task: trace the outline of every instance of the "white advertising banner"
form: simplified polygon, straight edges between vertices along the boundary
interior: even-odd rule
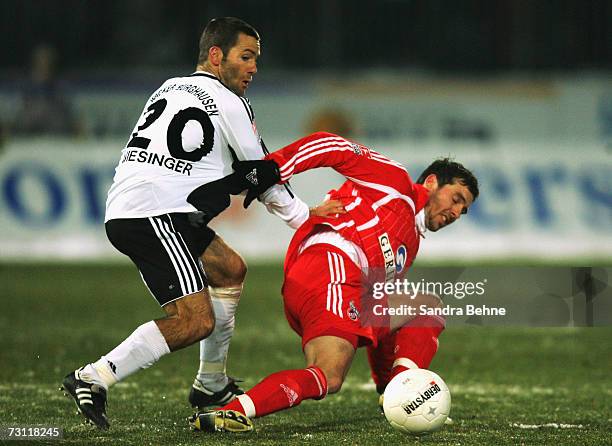
[[[419,145],[385,141],[383,145],[369,143],[379,151],[403,163],[414,178],[436,157],[451,155],[475,172],[480,181],[481,195],[467,215],[450,227],[436,233],[427,234],[418,258],[427,260],[528,259],[562,260],[579,264],[595,259],[612,260],[612,158],[603,147],[594,146],[574,148],[538,144],[517,146],[501,144],[485,149],[481,146]],[[101,143],[41,140],[25,142],[11,142],[0,154],[0,260],[32,259],[43,260],[120,258],[105,237],[103,223],[106,195],[122,145],[122,141]],[[291,230],[256,203],[247,211],[243,211],[240,200],[236,199],[231,208],[216,220],[213,226],[230,244],[250,259],[282,258],[292,234]],[[311,205],[320,202],[326,191],[339,185],[343,179],[330,169],[319,169],[295,177],[292,183],[295,192]],[[279,147],[268,142],[269,147]]]

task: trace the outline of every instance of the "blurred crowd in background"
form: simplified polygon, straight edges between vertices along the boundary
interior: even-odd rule
[[[612,3],[604,0],[527,1],[521,0],[478,1],[410,0],[320,0],[300,2],[222,0],[198,1],[131,0],[126,2],[90,0],[20,1],[0,1],[3,44],[0,48],[0,119],[3,138],[46,134],[81,137],[125,136],[139,113],[143,98],[168,77],[189,73],[194,67],[199,34],[210,17],[235,14],[254,25],[263,36],[260,72],[248,95],[291,94],[321,79],[341,84],[363,76],[367,79],[390,76],[391,90],[397,77],[471,79],[476,85],[480,79],[512,76],[522,79],[544,79],[553,74],[600,73],[607,77],[612,69]],[[346,107],[324,103],[300,123],[303,131],[323,128],[350,135],[357,126]],[[472,129],[467,132],[482,140],[490,137],[484,129]],[[448,133],[461,132],[461,122],[448,124]]]

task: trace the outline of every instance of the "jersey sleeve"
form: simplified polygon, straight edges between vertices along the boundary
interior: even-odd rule
[[[308,205],[295,195],[292,198],[292,193],[288,190],[286,185],[274,185],[265,192],[259,197],[266,207],[268,211],[281,219],[289,226],[294,229],[298,228],[309,218],[309,209]]]
[[[330,167],[349,179],[364,186],[380,186],[393,188],[401,193],[411,190],[412,183],[406,169],[400,164],[364,146],[330,133],[318,132],[294,142],[285,147],[266,156],[267,159],[274,160],[279,166],[281,178],[281,183],[288,181],[295,174],[311,169],[322,167]]]
[[[227,101],[224,105],[224,109],[220,116],[221,120],[222,130],[227,141],[234,154],[240,161],[260,159],[266,154],[262,146],[260,138],[255,127],[251,109],[246,101],[237,96],[233,100]]]

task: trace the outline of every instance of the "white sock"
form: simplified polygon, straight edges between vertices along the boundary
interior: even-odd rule
[[[211,335],[200,342],[200,365],[196,379],[202,383],[207,389],[215,392],[224,388],[227,384],[226,365],[229,347],[234,330],[235,322],[235,314],[242,290],[242,285],[237,287],[215,288],[209,288],[211,299],[215,314],[215,328]]]
[[[106,389],[117,382],[124,379],[138,370],[148,368],[170,351],[165,339],[154,321],[149,321],[139,327],[117,347],[94,363],[88,365],[79,373],[82,379],[100,384]]]

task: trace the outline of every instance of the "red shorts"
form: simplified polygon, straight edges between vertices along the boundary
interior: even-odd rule
[[[361,269],[342,251],[332,245],[324,244],[315,244],[303,251],[286,271],[282,293],[284,298],[285,314],[292,329],[302,337],[302,348],[313,338],[326,335],[341,337],[352,343],[355,348],[366,345],[377,345],[377,339],[381,334],[377,328],[362,325],[360,321],[361,299],[364,292]]]

